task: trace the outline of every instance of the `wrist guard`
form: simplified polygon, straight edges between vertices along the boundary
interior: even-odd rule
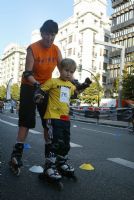
[[[73,80],[72,82],[76,87],[76,88],[78,91],[83,90],[90,86],[90,84],[93,82],[88,78],[87,77],[83,83],[79,83],[78,80]]]

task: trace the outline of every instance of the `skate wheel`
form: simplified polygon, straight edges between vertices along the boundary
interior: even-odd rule
[[[20,168],[17,168],[16,173],[15,171],[16,176],[19,176],[21,171]]]
[[[58,190],[61,191],[62,191],[64,187],[62,182],[58,182],[57,187],[58,185]]]
[[[46,177],[45,176],[44,173],[40,173],[38,176],[39,179],[42,180]]]
[[[12,163],[10,160],[9,164],[11,171],[17,176],[19,176],[21,171],[20,169],[21,168],[13,164]]]
[[[72,179],[76,182],[78,181],[78,179],[75,175],[71,177],[73,178]]]

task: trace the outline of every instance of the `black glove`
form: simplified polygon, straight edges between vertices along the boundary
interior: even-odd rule
[[[45,95],[46,97],[46,92],[42,90],[41,91],[40,84],[36,82],[35,84],[34,82],[34,90],[35,88],[34,97],[34,102],[37,104],[42,103],[44,99]]]
[[[90,86],[90,84],[93,82],[88,78],[86,78],[84,82],[81,84],[80,83],[76,85],[76,88],[79,92],[79,90],[83,90]]]

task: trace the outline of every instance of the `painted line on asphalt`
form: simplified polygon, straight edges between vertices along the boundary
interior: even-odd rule
[[[18,125],[8,122],[4,120],[1,120],[0,118],[0,122],[7,124],[12,126],[17,127]],[[81,145],[70,142],[70,146],[73,147],[83,147]],[[35,130],[30,129],[29,132],[33,133],[34,134],[41,134],[43,133]]]
[[[81,128],[81,129],[86,130],[93,131],[91,132],[103,133],[111,135],[115,135],[114,136],[118,134],[116,134],[108,132],[101,131],[92,129],[85,128]]]
[[[20,119],[18,117],[14,117],[8,116],[9,118],[17,120]]]
[[[78,147],[82,148],[84,146],[70,142],[70,146],[73,147]]]
[[[35,130],[30,129],[29,132],[33,133],[34,134],[41,134],[43,133]]]
[[[107,127],[111,128],[112,127],[114,129],[123,129],[124,130],[126,128],[127,130],[127,127],[123,127],[112,126],[107,124],[96,123],[88,122],[76,121],[79,123],[86,124],[97,125],[101,127],[101,126],[104,127],[104,126]]]
[[[127,167],[134,169],[134,162],[129,161],[121,158],[108,158],[107,160],[111,161],[124,166]]]
[[[0,122],[7,124],[12,126],[17,127],[18,125],[8,122],[4,120],[1,120],[0,118]]]

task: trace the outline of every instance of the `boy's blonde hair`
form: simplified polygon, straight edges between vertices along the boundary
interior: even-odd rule
[[[60,64],[60,69],[63,69],[65,67],[69,67],[69,68],[73,67],[75,71],[77,67],[77,66],[75,61],[73,59],[69,58],[65,58],[64,60],[63,58]]]

